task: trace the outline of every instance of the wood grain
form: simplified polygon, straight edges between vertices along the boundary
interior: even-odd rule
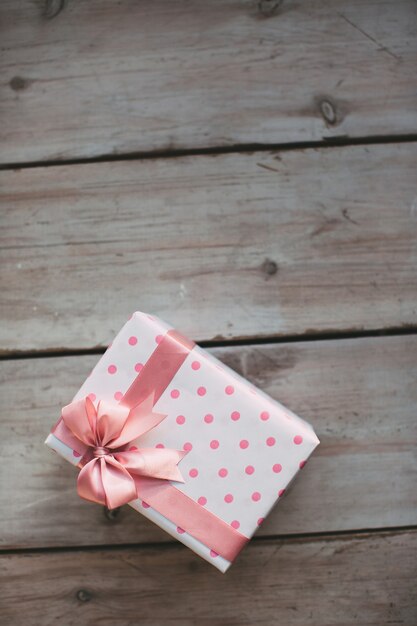
[[[138,309],[156,314],[196,340],[209,340],[280,336],[335,331],[389,328],[417,324],[417,236],[415,167],[417,144],[178,158],[27,169],[0,173],[2,293],[0,347],[5,352],[40,350],[74,350],[107,345],[131,313]]]
[[[259,143],[266,144],[378,135],[415,133],[417,125],[415,58],[417,53],[416,6],[412,0],[383,1],[339,0],[286,1],[277,13],[258,10],[268,2],[223,0],[137,2],[105,0],[60,2],[6,1],[1,2],[2,46],[0,99],[1,117],[1,162],[6,163],[64,159],[128,153]]]
[[[406,526],[417,524],[416,460],[417,424],[415,417],[417,408],[417,337],[387,337],[324,342],[312,342],[216,349],[214,354],[279,400],[312,422],[322,442],[292,488],[261,528],[262,535],[306,533]],[[79,499],[75,490],[76,470],[42,444],[61,407],[69,400],[91,369],[97,356],[39,359],[29,359],[1,362],[1,388],[0,452],[3,468],[0,477],[0,541],[3,548],[115,544],[172,540],[168,536],[128,507],[124,507],[114,522],[107,519],[102,508]]]
[[[417,617],[416,562],[417,537],[416,532],[306,541],[255,541],[249,545],[226,575],[221,574],[190,551],[180,546],[133,548],[99,551],[0,556],[0,569],[2,577],[2,618],[14,626],[49,626],[58,622],[64,626],[75,626],[81,623],[91,626],[129,626],[133,624],[152,626],[156,624],[237,626],[269,625],[278,624],[336,626],[380,626],[387,624],[415,625]]]

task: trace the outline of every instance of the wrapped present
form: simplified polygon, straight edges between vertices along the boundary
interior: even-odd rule
[[[61,416],[46,440],[47,445],[80,469],[77,484],[79,496],[112,508],[128,504],[224,572],[257,529],[319,442],[310,425],[159,319],[141,312],[135,312],[121,330],[70,403],[63,408]]]

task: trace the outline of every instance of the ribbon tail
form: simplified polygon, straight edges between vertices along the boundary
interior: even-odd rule
[[[156,426],[166,418],[166,414],[161,414],[153,412],[154,398],[154,394],[151,394],[138,405],[131,409],[121,432],[118,436],[105,444],[112,449],[121,447],[135,440]]]
[[[187,451],[162,448],[141,448],[136,451],[127,451],[115,453],[114,458],[118,460],[132,475],[139,475],[161,479],[180,482],[184,482],[181,472],[178,466],[178,464],[187,453]]]

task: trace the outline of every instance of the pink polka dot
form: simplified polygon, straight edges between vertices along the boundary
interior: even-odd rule
[[[231,385],[227,385],[225,389],[225,393],[228,395],[232,395],[234,392],[234,387]]]
[[[194,478],[198,476],[198,470],[196,468],[192,468],[189,472],[189,476],[192,478]]]
[[[146,509],[151,507],[150,506],[150,505],[144,501],[142,501],[142,507]]]
[[[231,414],[231,419],[234,421],[238,421],[240,418],[240,413],[237,411],[233,411]]]
[[[206,393],[206,388],[204,386],[200,386],[197,391],[198,395],[200,396],[204,396]]]
[[[183,425],[185,422],[186,421],[184,416],[182,415],[178,415],[176,419],[176,423],[180,425]]]
[[[223,478],[227,476],[228,474],[228,470],[225,468],[221,468],[218,473],[219,476]]]
[[[249,444],[250,443],[246,440],[244,439],[240,441],[239,445],[241,449],[245,449],[248,448]]]
[[[280,464],[274,464],[272,468],[274,473],[280,473],[282,470],[282,465]]]
[[[232,494],[229,493],[225,495],[224,500],[226,503],[230,503],[233,502],[233,498],[234,499]]]
[[[307,461],[303,460],[299,463],[299,468],[302,469],[303,469],[306,464],[306,462]]]
[[[218,555],[218,553],[213,550],[210,550],[210,555],[212,558],[216,558]]]
[[[199,362],[197,361],[193,361],[191,366],[193,370],[196,370],[200,369],[201,366]]]
[[[138,341],[136,336],[131,336],[128,341],[129,345],[134,346],[137,344],[137,340]]]
[[[299,435],[295,436],[293,440],[294,444],[299,445],[303,442],[303,438]]]
[[[198,504],[200,504],[202,506],[206,505],[207,501],[207,498],[203,496],[202,496],[198,498]]]
[[[271,447],[275,445],[276,441],[274,437],[268,437],[266,441],[266,444]]]
[[[205,423],[207,423],[208,424],[213,422],[214,418],[212,414],[206,414],[204,418]]]
[[[142,370],[143,366],[143,364],[139,362],[135,364],[135,368],[134,368],[136,372],[140,372]]]
[[[257,502],[258,501],[261,499],[261,494],[258,492],[254,492],[251,497],[253,501]]]
[[[124,394],[120,391],[116,391],[114,394],[114,396],[115,400],[120,401],[122,399],[123,395]]]
[[[135,446],[130,446],[128,450],[129,451],[136,451],[139,449]]]
[[[163,337],[162,335],[157,335],[155,338],[155,342],[158,344],[162,341]]]
[[[252,465],[248,465],[245,469],[246,474],[251,475],[254,473],[255,469]]]
[[[265,518],[261,517],[257,520],[257,525],[259,526],[263,523]]]
[[[212,449],[217,449],[219,446],[219,441],[217,440],[212,440],[210,443],[211,450]]]
[[[173,399],[177,399],[180,395],[180,393],[178,389],[173,389],[170,394],[170,395]]]
[[[265,411],[264,411],[260,413],[260,418],[262,421],[266,421],[268,420],[270,416],[269,412]]]
[[[181,534],[185,533],[185,530],[178,526],[177,527],[176,529],[179,534]]]
[[[281,497],[284,495],[286,490],[284,489],[282,489],[278,491],[278,496]]]
[[[192,450],[193,447],[191,443],[189,442],[185,442],[183,446],[183,450],[188,451]]]
[[[117,370],[117,367],[113,364],[112,364],[108,366],[108,373],[111,374],[115,374]]]
[[[159,449],[161,449],[165,448],[164,444],[160,443],[157,443],[155,447]]]
[[[76,459],[77,458],[81,457],[81,454],[75,450],[73,450],[73,455]]]
[[[231,526],[235,529],[238,529],[240,526],[240,524],[238,520],[234,520],[231,522]]]
[[[94,393],[90,393],[89,395],[88,393],[88,397],[93,403],[96,399],[96,395]]]

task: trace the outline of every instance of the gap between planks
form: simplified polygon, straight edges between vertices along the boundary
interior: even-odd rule
[[[251,544],[270,542],[290,544],[318,541],[330,541],[367,538],[374,536],[380,536],[399,535],[417,531],[417,525],[390,526],[390,527],[356,529],[349,530],[314,532],[305,532],[290,534],[281,534],[255,535],[250,540]],[[0,556],[12,555],[87,552],[127,550],[184,548],[189,549],[180,542],[169,536],[167,541],[115,543],[63,546],[28,547],[22,548],[9,548],[3,549],[0,545]]]
[[[415,554],[417,533],[411,532],[353,537],[317,541],[281,542],[270,541],[253,542],[244,550],[228,573],[224,576],[191,552],[179,545],[162,550],[150,548],[108,551],[104,550],[59,554],[43,554],[0,556],[3,575],[2,592],[2,618],[10,625],[35,626],[58,623],[73,626],[83,623],[111,626],[116,622],[123,626],[139,623],[145,626],[158,624],[244,626],[275,624],[338,626],[358,625],[371,626],[390,623],[411,625],[416,623]]]
[[[362,331],[320,332],[292,335],[257,337],[246,337],[221,340],[203,340],[198,342],[199,346],[203,348],[252,347],[273,344],[278,345],[282,344],[304,342],[345,340],[367,338],[405,336],[417,334],[417,326],[406,324],[402,326],[389,328],[379,328]],[[54,350],[44,350],[22,351],[17,350],[0,352],[0,361],[46,358],[55,358],[72,356],[103,355],[108,347],[98,347],[96,348],[82,348]]]
[[[160,150],[127,152],[119,154],[105,153],[91,157],[85,157],[56,160],[42,160],[15,162],[0,164],[0,171],[87,164],[157,159],[161,158],[165,159],[192,156],[204,156],[228,154],[241,154],[259,152],[281,151],[285,152],[310,149],[337,148],[358,146],[412,143],[417,142],[417,134],[407,134],[403,135],[382,135],[358,137],[350,137],[344,136],[329,138],[317,141],[275,143],[266,144],[262,143],[248,144],[238,144],[226,146],[222,146]]]

